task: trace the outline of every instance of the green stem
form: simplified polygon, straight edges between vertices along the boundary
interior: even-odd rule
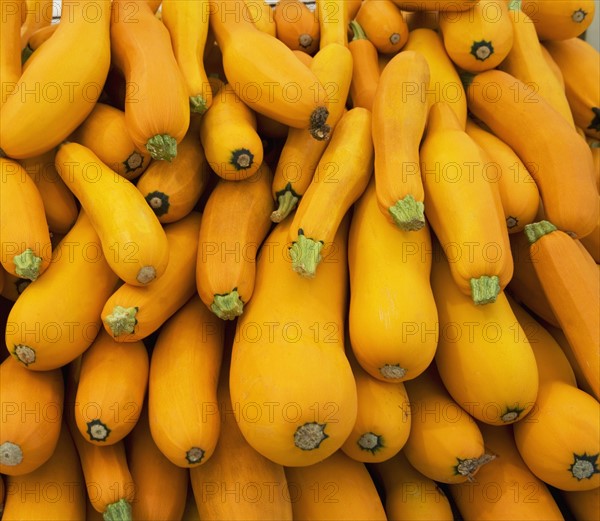
[[[510,0],[508,4],[508,8],[509,10],[520,11],[521,9],[522,0]]]
[[[33,250],[28,248],[20,254],[13,257],[13,261],[16,267],[15,271],[18,276],[33,281],[37,279],[42,262],[42,258],[34,254]]]
[[[215,295],[213,302],[211,305],[211,310],[220,318],[224,320],[232,320],[239,316],[243,313],[243,307],[244,305],[238,293],[237,288],[236,288],[229,293],[222,295]]]
[[[300,196],[294,192],[289,183],[288,184],[285,189],[277,194],[278,207],[271,215],[271,221],[277,223],[283,221],[296,206],[300,198]]]
[[[394,206],[389,207],[389,211],[392,216],[395,223],[399,228],[405,231],[418,231],[425,225],[424,212],[424,203],[416,201],[410,193],[402,199],[396,202]]]
[[[111,314],[105,317],[104,321],[108,326],[115,337],[125,334],[129,334],[133,333],[137,320],[135,317],[139,309],[138,307],[131,307],[127,308],[120,306],[115,306]]]
[[[149,139],[146,144],[146,148],[154,160],[165,160],[170,162],[177,156],[177,143],[174,138],[166,134],[157,135]]]
[[[130,503],[125,499],[119,499],[116,503],[112,503],[107,506],[103,516],[104,521],[132,521],[132,508]]]
[[[353,38],[352,40],[368,39],[364,30],[360,24],[355,20],[352,20],[349,24],[353,34]]]
[[[208,108],[206,100],[204,96],[200,95],[196,95],[194,96],[190,96],[189,100],[190,104],[190,109],[192,113],[204,114]]]
[[[470,282],[472,298],[475,305],[482,305],[496,302],[495,301],[497,296],[500,292],[499,276],[485,276],[485,275],[478,278],[471,278]]]
[[[524,232],[531,245],[538,240],[545,235],[557,230],[556,226],[554,226],[550,221],[544,220],[539,222],[526,225],[524,228]]]
[[[311,278],[315,276],[317,266],[321,260],[320,254],[323,244],[321,241],[315,241],[304,236],[303,231],[299,229],[298,240],[294,242],[290,248],[290,253],[292,261],[292,269],[296,272],[305,277]]]

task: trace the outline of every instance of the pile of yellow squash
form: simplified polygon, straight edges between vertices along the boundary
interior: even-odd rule
[[[600,52],[583,38],[596,13],[594,0],[315,0],[62,0],[60,18],[52,20],[53,0],[0,0],[0,320],[5,346],[0,357],[0,516],[1,520],[259,520],[594,520],[600,510]]]

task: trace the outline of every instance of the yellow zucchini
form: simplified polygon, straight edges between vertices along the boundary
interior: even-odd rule
[[[72,142],[62,145],[57,151],[55,162],[58,173],[77,198],[89,217],[100,238],[105,259],[118,276],[126,283],[137,286],[143,286],[151,283],[162,275],[166,269],[169,258],[168,242],[162,226],[142,195],[131,182],[115,173],[107,166],[87,147]]]
[[[165,228],[168,243],[170,260],[162,277],[147,287],[134,286],[126,283],[120,286],[107,300],[101,313],[105,331],[118,342],[135,342],[145,338],[154,332],[188,300],[195,293],[195,273],[198,244],[197,240],[202,215],[198,212],[192,212],[186,217],[174,223],[168,224]]]
[[[90,219],[84,211],[80,211],[78,219],[70,231],[53,251],[52,261],[47,271],[33,284],[28,285],[15,302],[9,314],[5,334],[6,345],[9,352],[29,369],[45,371],[61,367],[75,359],[89,347],[102,327],[100,313],[104,304],[117,285],[118,277],[111,269],[102,252],[100,241]]]

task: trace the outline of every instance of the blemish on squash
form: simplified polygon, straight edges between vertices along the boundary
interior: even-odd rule
[[[329,111],[324,107],[319,107],[314,110],[310,117],[309,128],[309,132],[314,139],[321,141],[329,139],[329,137],[331,130],[330,126],[326,124],[327,119],[329,115]]]
[[[126,169],[126,173],[132,172],[136,170],[142,166],[144,159],[142,155],[137,151],[133,151],[127,159],[123,163]]]
[[[568,469],[577,480],[580,481],[584,479],[590,479],[595,474],[600,473],[597,463],[599,454],[591,455],[585,453],[581,455],[573,454],[574,458],[574,462]]]
[[[23,459],[23,454],[21,448],[17,444],[10,442],[5,442],[0,445],[0,464],[8,466],[15,466],[21,463]]]
[[[192,447],[191,449],[186,452],[186,460],[191,464],[196,464],[201,462],[205,454],[205,451],[198,447]]]
[[[169,200],[169,196],[160,191],[154,191],[147,194],[145,198],[149,205],[152,209],[157,217],[167,214],[170,206]]]
[[[374,454],[380,450],[384,447],[383,440],[381,436],[371,432],[367,432],[360,437],[357,443],[361,449],[370,452]]]
[[[470,53],[479,61],[484,61],[490,57],[494,53],[494,49],[492,43],[488,41],[483,40],[478,42],[473,42]]]
[[[384,364],[379,370],[383,377],[389,379],[400,379],[405,377],[407,370],[403,368],[398,364],[393,365],[391,364]]]
[[[20,344],[16,344],[13,351],[13,355],[21,362],[26,366],[28,366],[36,361],[36,353],[34,349],[26,345]]]
[[[86,423],[87,427],[87,433],[90,437],[90,441],[105,441],[108,437],[111,431],[105,424],[98,419],[96,419]]]
[[[313,450],[319,448],[320,444],[329,436],[324,431],[327,424],[320,424],[316,422],[309,422],[299,426],[294,434],[294,445],[302,450]]]
[[[584,9],[579,9],[575,11],[574,11],[571,17],[573,22],[578,23],[582,23],[585,19],[588,13],[584,11],[582,10]]]

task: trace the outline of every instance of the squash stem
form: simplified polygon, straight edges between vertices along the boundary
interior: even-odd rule
[[[15,265],[15,271],[18,276],[33,281],[37,279],[42,262],[42,258],[35,255],[32,249],[28,248],[20,254],[13,257],[13,261]]]
[[[405,231],[418,231],[425,225],[424,212],[424,203],[415,200],[415,199],[410,193],[402,199],[396,202],[394,206],[389,207],[389,211],[392,216],[395,223],[399,228]]]
[[[478,278],[471,278],[470,282],[472,298],[475,305],[482,305],[492,303],[494,303],[500,291],[499,276],[485,276],[485,275]]]
[[[104,321],[110,329],[114,337],[117,337],[124,334],[129,334],[133,333],[137,320],[135,317],[139,309],[138,307],[131,307],[127,308],[120,306],[114,306],[112,313],[105,317]]]
[[[321,241],[315,241],[305,237],[300,229],[298,236],[298,240],[294,242],[290,248],[290,253],[292,261],[292,269],[296,272],[305,277],[311,278],[315,276],[317,266],[321,260],[320,254],[323,244]]]
[[[204,96],[200,95],[196,95],[194,96],[190,96],[189,100],[190,104],[190,109],[192,113],[196,113],[202,115],[208,108],[206,100]]]
[[[289,214],[296,206],[299,200],[299,196],[291,189],[286,188],[286,190],[277,197],[278,201],[278,206],[276,210],[272,213],[270,217],[272,222],[278,223],[285,219]]]
[[[298,41],[299,45],[304,49],[305,49],[309,48],[312,44],[313,43],[313,39],[311,35],[307,33],[306,33],[299,35]]]
[[[509,10],[520,11],[521,9],[522,0],[510,0],[508,4],[508,8]]]
[[[355,20],[351,20],[349,24],[353,34],[353,39],[352,37],[353,42],[355,40],[368,39],[364,30],[360,24]]]
[[[550,221],[545,220],[535,223],[529,224],[524,227],[524,232],[531,245],[538,240],[545,235],[557,230],[556,226],[554,226]]]
[[[329,139],[331,128],[326,122],[330,112],[324,107],[317,107],[310,116],[309,133],[313,138],[319,141],[323,141]]]
[[[104,521],[132,521],[132,509],[131,505],[127,500],[122,498],[116,502],[110,504],[106,507],[106,511],[103,513],[103,517]]]
[[[470,482],[474,481],[474,476],[480,467],[494,460],[496,456],[491,454],[484,454],[478,458],[472,458],[463,460],[459,460],[459,463],[456,468],[457,473],[463,476],[467,477],[468,481]]]
[[[222,295],[215,295],[213,302],[211,305],[211,311],[221,319],[226,320],[232,320],[239,316],[243,313],[243,308],[244,304],[239,295],[236,288],[229,293]]]
[[[20,446],[10,441],[6,441],[0,445],[0,464],[7,466],[14,466],[18,465],[22,462],[23,458],[22,450]]]
[[[146,144],[146,148],[154,160],[165,160],[170,162],[177,156],[177,143],[174,138],[166,134],[159,134],[149,139]]]

